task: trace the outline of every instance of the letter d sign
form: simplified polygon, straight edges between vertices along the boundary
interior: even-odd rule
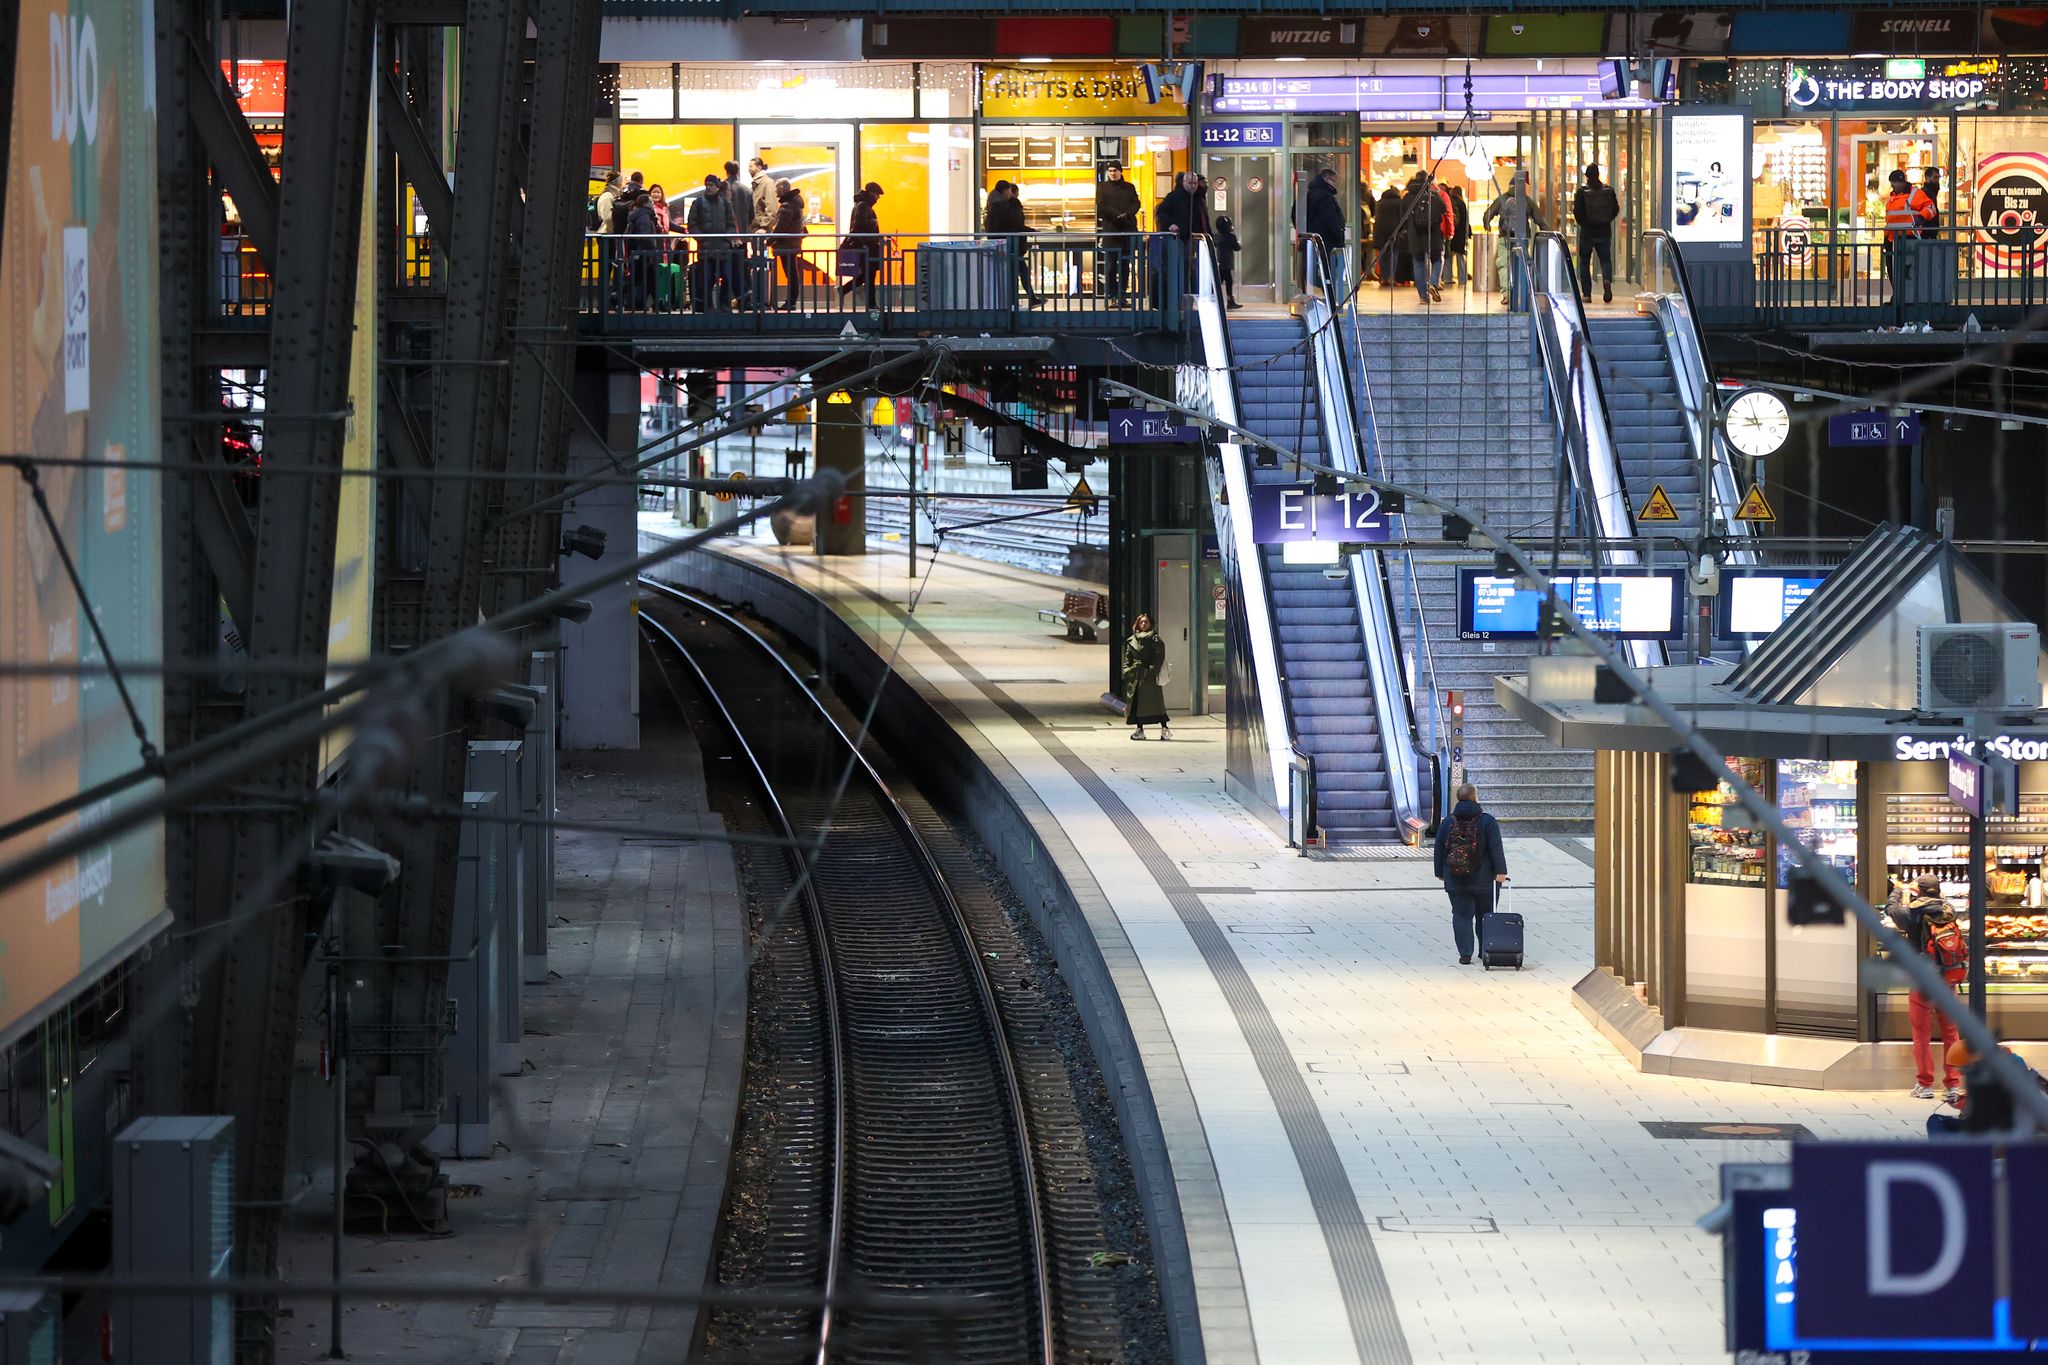
[[[1799,1243],[1796,1324],[1800,1337],[1912,1340],[1987,1335],[1993,1330],[1995,1287],[1992,1166],[1989,1146],[1970,1144],[1814,1143],[1795,1146],[1793,1187]]]

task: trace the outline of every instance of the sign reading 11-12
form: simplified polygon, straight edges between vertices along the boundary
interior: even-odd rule
[[[1390,538],[1389,520],[1381,513],[1379,494],[1370,488],[1318,496],[1310,483],[1253,485],[1250,492],[1253,539],[1256,544],[1280,544],[1297,541],[1362,542],[1387,542]]]

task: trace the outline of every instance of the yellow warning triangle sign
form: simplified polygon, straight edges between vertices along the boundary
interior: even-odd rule
[[[1759,483],[1753,482],[1736,515],[1736,520],[1747,522],[1757,522],[1772,523],[1776,521],[1775,513],[1762,491]]]
[[[1654,486],[1648,499],[1638,514],[1637,519],[1641,521],[1676,522],[1679,518],[1673,503],[1660,483]]]
[[[1071,488],[1066,507],[1067,511],[1084,515],[1092,515],[1096,507],[1096,500],[1093,491],[1086,478],[1082,475]]]

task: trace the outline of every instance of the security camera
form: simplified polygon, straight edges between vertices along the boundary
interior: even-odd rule
[[[586,524],[563,532],[558,552],[562,556],[579,555],[595,560],[602,557],[606,548],[608,537],[606,531]]]
[[[1523,35],[1525,31],[1525,25],[1519,22],[1515,22],[1511,24],[1511,33],[1517,36]]]

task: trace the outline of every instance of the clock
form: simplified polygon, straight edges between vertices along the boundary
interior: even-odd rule
[[[1752,458],[1766,457],[1778,451],[1790,436],[1790,416],[1785,402],[1773,391],[1751,387],[1737,392],[1723,407],[1720,419],[1724,436],[1743,455]]]

